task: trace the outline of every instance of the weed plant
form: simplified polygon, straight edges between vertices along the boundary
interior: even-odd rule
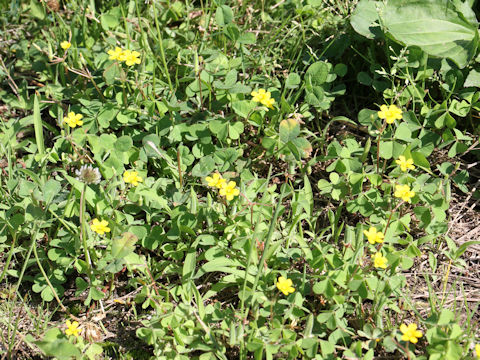
[[[479,263],[473,268],[465,254],[480,242],[474,238],[458,244],[449,236],[450,204],[455,195],[478,199],[473,169],[478,162],[480,91],[478,14],[469,0],[374,0],[189,1],[2,0],[0,19],[0,192],[0,352],[5,358],[106,359],[405,359],[454,360],[480,358],[479,303],[452,285],[452,267],[479,279]],[[429,287],[428,302],[418,303],[410,274],[420,274]],[[438,283],[436,275],[440,263],[448,265]]]

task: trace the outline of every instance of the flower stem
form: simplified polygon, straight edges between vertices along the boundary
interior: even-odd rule
[[[380,144],[380,139],[382,134],[386,127],[387,123],[385,122],[380,130],[379,134],[377,138],[377,174],[379,174],[379,170],[380,154],[379,148]]]
[[[85,228],[84,213],[85,215],[85,193],[87,185],[85,184],[84,184],[81,192],[80,203],[80,237],[83,245],[85,257],[87,268],[87,272],[90,282],[92,281],[92,274],[90,254],[89,253],[86,239]]]
[[[37,252],[37,247],[33,245],[33,252],[38,266],[44,278],[51,290],[54,297],[59,305],[63,311],[68,313],[68,311],[61,301],[55,289],[49,279],[39,259]]]
[[[272,219],[270,225],[264,244],[264,249],[261,258],[259,262],[257,271],[252,288],[252,294],[254,294],[261,274],[263,273],[263,268],[265,260],[273,233],[278,217],[283,199],[285,195],[285,190],[286,186],[282,186],[281,193],[279,199],[278,199],[274,214]],[[246,318],[250,307],[247,307],[243,316]],[[248,271],[248,269],[245,270]]]
[[[385,235],[391,222],[392,217],[395,212],[403,203],[404,202],[399,202],[391,212],[387,221],[387,223],[384,232],[383,231],[384,235]],[[384,243],[380,243],[377,249],[377,253],[381,249]]]

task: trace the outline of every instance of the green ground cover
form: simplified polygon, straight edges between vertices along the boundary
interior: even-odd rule
[[[0,0],[0,194],[0,355],[7,359],[365,359],[480,359],[480,230],[479,199],[480,38],[474,1],[448,0],[285,0],[277,1],[61,0]]]

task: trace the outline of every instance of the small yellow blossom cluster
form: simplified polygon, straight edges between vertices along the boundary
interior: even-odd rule
[[[99,221],[97,218],[95,218],[90,226],[92,231],[96,232],[97,234],[102,235],[111,231],[109,227],[108,226],[108,221],[104,220]]]
[[[80,119],[84,118],[82,114],[77,114],[71,110],[66,117],[62,120],[72,128],[74,128],[77,126],[81,126],[83,125],[83,121]]]
[[[364,229],[364,234],[367,238],[368,242],[373,245],[376,243],[382,244],[384,241],[384,233],[380,232],[374,227],[370,227],[368,231]],[[373,262],[374,267],[383,269],[387,268],[388,261],[386,257],[383,256],[381,252],[377,251],[371,258]]]
[[[399,184],[395,186],[395,190],[394,195],[395,197],[400,198],[404,201],[410,203],[411,199],[415,196],[415,192],[411,190],[409,185],[401,185]]]
[[[372,257],[373,263],[376,268],[386,269],[387,267],[388,262],[387,258],[383,256],[380,252],[376,252]]]
[[[71,47],[71,43],[68,41],[62,41],[60,44],[60,45],[63,50],[67,50]]]
[[[277,281],[276,285],[279,290],[285,295],[289,295],[287,294],[292,293],[295,291],[295,288],[292,286],[293,284],[292,280],[284,277],[282,276],[280,276]]]
[[[402,119],[402,110],[400,109],[395,105],[391,105],[389,106],[385,105],[381,105],[380,107],[380,111],[377,112],[379,118],[383,119],[387,122],[386,123],[390,124],[394,123],[394,121],[398,119],[398,120]]]
[[[475,351],[477,359],[480,359],[480,344],[476,344],[475,347]]]
[[[123,175],[123,179],[125,183],[129,183],[133,185],[131,186],[136,186],[141,182],[143,182],[143,179],[139,176],[137,171],[125,171]]]
[[[253,96],[252,101],[261,103],[263,105],[271,109],[274,109],[273,104],[275,104],[275,99],[271,98],[271,94],[270,92],[265,90],[266,89],[260,89],[257,91],[252,91],[251,94],[252,98]]]
[[[395,161],[400,167],[401,171],[405,172],[409,170],[414,170],[415,168],[415,166],[413,164],[413,160],[412,158],[408,158],[408,160],[405,156],[401,155],[403,156],[399,156],[399,159]]]
[[[80,332],[80,329],[78,329],[79,323],[76,321],[70,322],[72,321],[68,320],[66,322],[67,329],[65,330],[65,334],[68,336],[72,336],[78,337]]]
[[[412,342],[410,343],[415,344],[418,342],[418,338],[422,337],[423,335],[421,331],[417,330],[417,324],[413,323],[408,325],[404,324],[401,324],[400,329],[403,335],[402,334],[401,340],[403,341]]]
[[[371,245],[372,244],[379,243],[383,243],[384,235],[382,232],[377,232],[376,228],[374,227],[370,227],[368,231],[366,230],[364,230],[364,234]]]
[[[210,176],[206,177],[205,179],[208,185],[208,186],[219,189],[219,193],[221,196],[225,196],[228,201],[230,201],[240,194],[239,190],[236,186],[236,181],[231,181],[227,182],[227,180],[223,178],[220,174],[215,173]]]
[[[128,66],[133,66],[136,64],[140,64],[141,62],[140,57],[139,59],[140,53],[136,51],[132,51],[127,49],[125,50],[119,47],[115,47],[115,49],[114,50],[110,50],[107,52],[110,60],[117,60],[121,62],[126,62],[124,63]]]

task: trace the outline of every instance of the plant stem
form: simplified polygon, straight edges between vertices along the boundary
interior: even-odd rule
[[[36,243],[36,238],[38,234],[39,228],[36,222],[34,224],[34,229],[32,238],[29,250],[25,259],[24,262],[21,272],[18,279],[15,291],[16,294],[23,279],[23,276],[25,271],[32,252],[33,248]]]
[[[85,208],[85,193],[87,185],[85,184],[84,183],[82,190],[80,200],[80,237],[83,245],[86,263],[87,265],[87,271],[90,282],[91,283],[92,282],[92,278],[91,261],[85,234],[85,224],[84,220]]]
[[[167,80],[170,90],[173,94],[174,91],[170,77],[167,64],[164,50],[163,45],[163,41],[162,36],[158,22],[158,18],[156,10],[156,6],[154,2],[153,6],[154,20],[157,32],[158,39],[161,57],[164,68],[165,76]]]
[[[8,269],[13,253],[15,249],[16,238],[16,234],[15,231],[12,231],[12,236],[13,238],[10,250],[8,254],[8,256],[1,275],[0,276],[0,283],[2,282],[5,275]]]
[[[181,167],[181,157],[179,148],[177,148],[177,163],[179,176],[180,188],[183,188],[183,179]]]
[[[264,263],[269,247],[270,243],[280,210],[281,206],[285,193],[286,186],[282,186],[280,196],[277,203],[273,217],[271,220],[270,226],[268,231],[264,245],[264,249],[260,260],[258,265],[257,274],[256,274],[252,288],[252,294],[254,294],[261,274],[263,273],[263,269]],[[249,311],[249,307],[247,307],[244,314],[245,318]],[[249,304],[252,305],[254,304]]]
[[[379,174],[379,170],[380,154],[379,148],[380,144],[380,139],[382,134],[386,127],[387,123],[385,121],[381,129],[380,130],[379,134],[377,138],[377,174]]]
[[[34,246],[33,249],[34,255],[38,266],[41,272],[52,292],[55,298],[62,310],[68,313],[68,311],[64,305],[62,303],[58,296],[45,271],[43,268],[39,259],[36,246]]]

